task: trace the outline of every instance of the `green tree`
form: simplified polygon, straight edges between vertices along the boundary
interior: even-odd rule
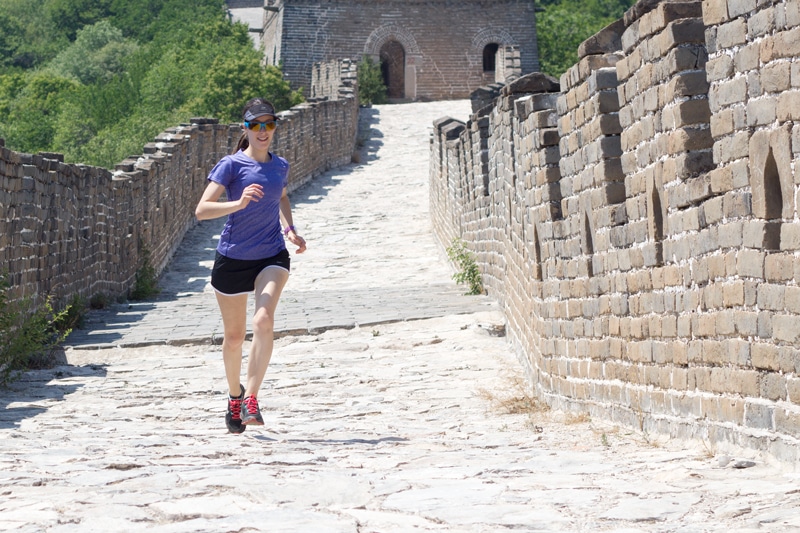
[[[537,16],[537,36],[541,69],[545,73],[558,77],[578,61],[577,50],[582,42],[622,16],[625,10],[633,4],[633,0],[551,0],[544,3],[544,11]]]
[[[0,67],[7,67],[13,65],[14,60],[20,47],[24,42],[23,27],[19,22],[4,12],[0,11]]]
[[[33,68],[52,58],[59,50],[68,44],[68,40],[64,34],[57,29],[48,16],[43,15],[45,0],[0,0],[0,15],[11,21],[10,25],[0,28],[0,39],[10,39],[15,48],[11,56],[2,55],[7,65],[23,69]]]
[[[47,151],[51,148],[55,129],[62,106],[78,88],[77,82],[45,72],[37,72],[27,77],[25,87],[18,92],[17,96],[10,105],[10,110],[3,129],[3,133],[11,147],[21,147],[30,152]]]
[[[384,83],[380,65],[374,62],[370,56],[364,55],[358,66],[358,80],[359,100],[362,105],[383,104],[387,102],[387,89]]]
[[[56,56],[48,65],[47,69],[60,76],[74,79],[85,85],[97,83],[107,83],[115,76],[123,73],[125,60],[139,48],[137,44],[124,38],[121,30],[117,29],[107,20],[103,20],[78,31],[75,42]]]
[[[262,66],[258,57],[249,54],[232,58],[224,57],[217,58],[208,73],[206,86],[202,101],[202,109],[204,113],[226,121],[235,122],[241,120],[241,111],[246,101],[253,97],[260,96],[269,99],[278,111],[303,102],[302,92],[291,90],[288,82],[283,79],[282,72],[275,66]]]
[[[74,40],[79,30],[85,26],[93,24],[109,16],[110,0],[46,0],[44,7],[44,13],[57,28],[66,35],[69,40]]]
[[[25,38],[17,54],[30,69],[24,70],[18,65],[0,69],[0,133],[10,148],[24,152],[53,151],[64,153],[66,161],[93,164],[109,168],[127,156],[137,154],[159,131],[198,115],[212,116],[224,121],[238,120],[241,107],[251,96],[268,96],[280,111],[303,101],[302,92],[292,91],[278,68],[261,66],[261,53],[254,49],[246,25],[232,23],[226,18],[224,0],[101,0],[95,3],[84,0],[0,0],[0,11],[19,23]],[[53,24],[57,13],[65,19],[57,27]],[[67,41],[67,33],[73,29],[74,42]],[[37,33],[47,32],[46,39]]]

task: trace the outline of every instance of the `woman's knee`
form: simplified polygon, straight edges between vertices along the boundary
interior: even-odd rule
[[[254,334],[272,334],[274,327],[274,316],[265,309],[261,308],[256,311],[253,320],[253,328]]]
[[[239,348],[243,345],[245,338],[246,334],[246,330],[243,328],[225,329],[224,332],[223,342],[230,348]]]

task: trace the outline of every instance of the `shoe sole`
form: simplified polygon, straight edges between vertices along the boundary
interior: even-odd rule
[[[256,425],[261,426],[265,425],[263,420],[259,420],[255,418],[251,418],[249,419],[244,419],[242,420],[242,424],[243,426],[252,425]]]

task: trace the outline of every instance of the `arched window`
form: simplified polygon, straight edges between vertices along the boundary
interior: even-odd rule
[[[652,236],[655,246],[655,261],[658,266],[663,265],[663,249],[664,227],[664,219],[662,209],[662,204],[659,191],[653,186],[650,201],[650,206],[652,225]]]
[[[483,52],[483,71],[486,73],[495,72],[496,68],[496,58],[499,47],[498,43],[490,43],[485,46]]]
[[[534,257],[534,275],[536,280],[542,281],[543,279],[544,266],[542,262],[541,243],[539,237],[539,233],[534,224],[533,231]]]
[[[780,239],[782,211],[784,201],[782,192],[779,172],[772,148],[770,147],[764,167],[763,175],[764,181],[765,216],[763,217],[768,221],[765,227],[764,242],[764,247],[769,250],[780,250]]]
[[[588,213],[584,212],[583,221],[583,242],[582,251],[587,256],[587,269],[589,278],[593,276],[593,256],[594,252],[593,235]]]

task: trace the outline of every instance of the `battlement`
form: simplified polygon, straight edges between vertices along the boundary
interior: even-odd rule
[[[582,44],[578,62],[557,81],[537,73],[527,77],[528,92],[503,89],[492,106],[477,113],[465,124],[450,120],[438,121],[432,140],[431,211],[436,232],[445,246],[456,236],[464,239],[476,255],[488,291],[504,306],[511,336],[538,392],[552,405],[617,421],[648,432],[708,440],[717,447],[738,446],[757,449],[794,462],[800,454],[800,272],[797,162],[800,151],[800,79],[797,75],[800,13],[797,2],[669,1],[641,0],[619,20]]]
[[[37,306],[49,295],[59,304],[68,302],[76,295],[87,301],[100,293],[110,298],[127,295],[143,262],[145,251],[158,274],[165,268],[188,229],[197,223],[193,212],[207,184],[207,175],[219,159],[233,150],[242,132],[240,124],[219,124],[216,119],[197,118],[163,132],[143,147],[142,155],[134,155],[117,164],[114,171],[80,164],[65,164],[60,154],[25,154],[9,150],[0,143],[0,262],[9,273],[11,300],[30,297]],[[346,60],[315,67],[327,76],[315,78],[314,90],[318,98],[280,113],[281,122],[271,149],[290,161],[289,189],[293,190],[327,170],[350,162],[354,151],[358,124],[358,97],[353,64]]]

